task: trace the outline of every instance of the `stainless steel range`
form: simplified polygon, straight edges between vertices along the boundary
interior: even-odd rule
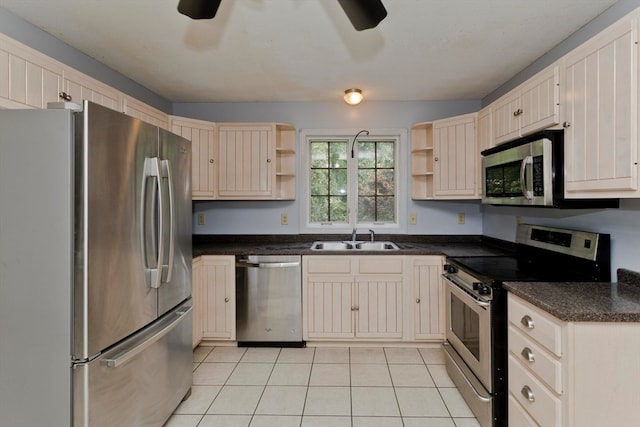
[[[445,266],[446,336],[444,347],[448,372],[482,427],[507,426],[507,315],[506,293],[501,284],[507,281],[610,281],[610,236],[605,234],[568,230],[524,224],[519,224],[517,231],[517,248],[515,256],[449,257]]]

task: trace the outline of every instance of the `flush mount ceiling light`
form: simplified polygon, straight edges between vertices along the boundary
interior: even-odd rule
[[[363,97],[362,90],[357,88],[353,88],[345,90],[344,99],[347,104],[352,105],[356,105],[360,103],[363,99]]]

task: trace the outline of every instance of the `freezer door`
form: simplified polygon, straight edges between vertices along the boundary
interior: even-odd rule
[[[192,353],[191,349],[192,323],[191,301],[189,300],[154,323],[89,363],[75,365],[72,369],[73,389],[73,427],[111,427],[118,426],[155,427],[162,426],[189,391],[192,383]]]
[[[75,115],[75,259],[73,307],[73,359],[83,360],[128,336],[157,318],[157,291],[149,283],[149,261],[144,257],[143,247],[148,246],[147,255],[152,261],[157,242],[144,238],[145,228],[141,226],[144,215],[150,218],[147,233],[155,227],[155,212],[143,209],[142,193],[147,189],[147,198],[157,198],[157,185],[154,178],[148,176],[149,159],[157,158],[158,132],[156,127],[101,106],[85,101],[83,112]]]
[[[162,275],[161,284],[158,291],[158,311],[160,315],[174,307],[191,295],[192,233],[191,192],[191,167],[192,161],[190,141],[160,128],[159,133],[159,155],[162,171],[161,191],[166,202],[161,204],[164,209],[163,216],[164,225],[162,233],[163,248]]]

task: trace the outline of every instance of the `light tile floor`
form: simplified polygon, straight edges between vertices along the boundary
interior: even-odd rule
[[[164,427],[403,427],[480,427],[446,372],[442,350],[438,348],[370,348],[353,347],[263,348],[213,347],[199,346],[194,352],[194,376],[191,396],[177,408]]]

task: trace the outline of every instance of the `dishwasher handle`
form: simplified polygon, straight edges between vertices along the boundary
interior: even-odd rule
[[[259,268],[285,268],[296,267],[300,265],[300,261],[288,262],[253,262],[246,260],[240,260],[236,262],[236,267]]]

